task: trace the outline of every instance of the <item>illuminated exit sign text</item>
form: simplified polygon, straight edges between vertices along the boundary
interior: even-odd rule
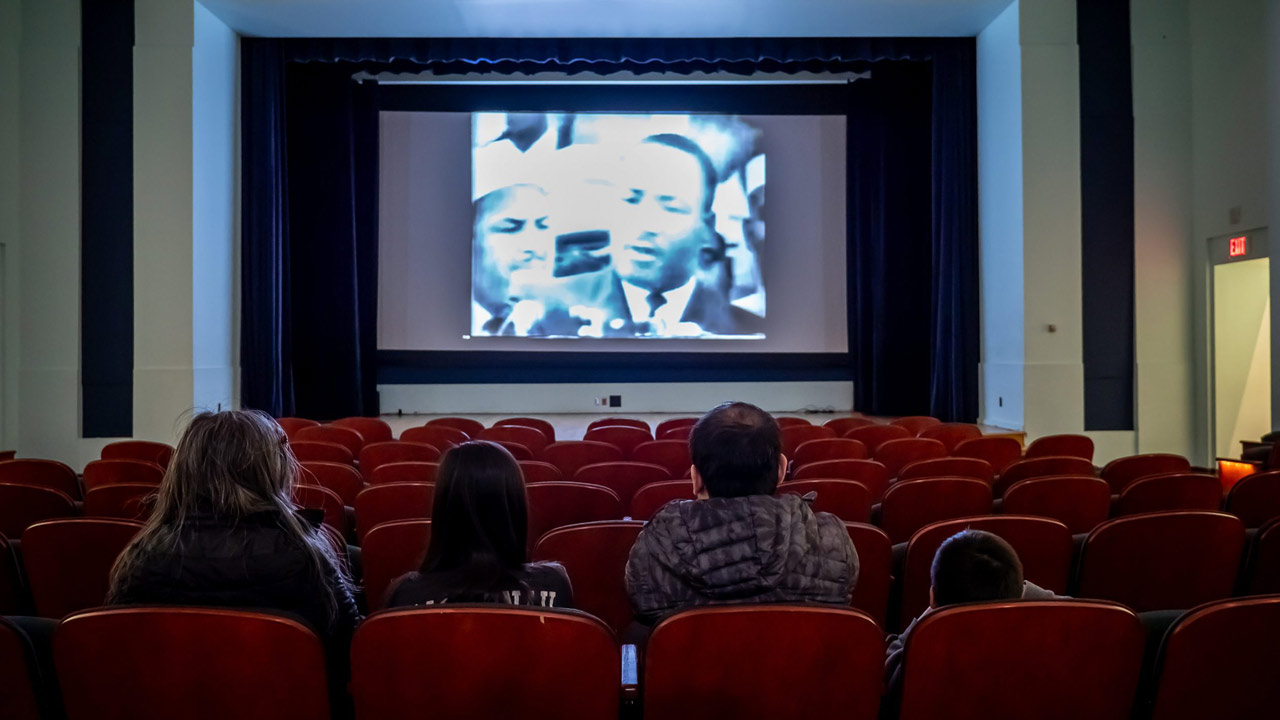
[[[1229,257],[1239,257],[1247,254],[1247,236],[1229,238]]]

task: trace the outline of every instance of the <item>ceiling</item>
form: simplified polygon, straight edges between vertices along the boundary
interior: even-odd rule
[[[288,37],[776,37],[801,36],[974,36],[1008,5],[1012,0],[197,0],[242,35]]]

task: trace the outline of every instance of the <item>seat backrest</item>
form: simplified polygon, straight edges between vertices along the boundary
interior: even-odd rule
[[[370,486],[397,483],[434,483],[440,464],[436,462],[421,462],[411,461],[381,464],[371,474],[368,481]]]
[[[101,459],[132,459],[153,462],[166,469],[173,454],[174,448],[166,443],[148,441],[128,440],[110,443],[103,447],[101,454]]]
[[[636,418],[618,417],[604,417],[591,422],[587,428],[587,433],[599,427],[613,426],[630,427],[640,429],[651,433],[651,427],[648,422]]]
[[[7,615],[28,615],[26,591],[16,553],[8,540],[4,535],[0,533],[0,617]]]
[[[502,425],[484,429],[477,434],[476,439],[498,442],[508,442],[520,444],[529,449],[536,457],[551,441],[539,430],[532,427],[516,425]]]
[[[791,458],[794,467],[798,468],[809,463],[831,460],[854,459],[868,459],[868,452],[866,446],[859,441],[836,437],[810,440],[800,444]]]
[[[1088,436],[1076,434],[1061,434],[1041,437],[1033,441],[1026,449],[1025,456],[1029,458],[1034,458],[1050,456],[1063,456],[1076,457],[1092,462],[1094,451],[1094,443]]]
[[[453,428],[461,431],[467,434],[469,438],[475,438],[485,427],[483,423],[469,418],[457,417],[441,417],[430,420],[426,424],[429,426],[440,425]]]
[[[924,430],[930,427],[941,425],[942,423],[939,419],[929,416],[907,416],[894,419],[888,424],[902,427],[912,434],[913,437],[917,437]]]
[[[857,552],[859,563],[859,571],[851,599],[852,606],[869,614],[881,627],[885,628],[893,572],[892,545],[887,535],[879,528],[869,524],[845,522],[845,526]]]
[[[690,720],[714,717],[737,718],[842,718],[848,720],[871,720],[877,717],[883,673],[884,647],[883,633],[870,616],[854,609],[776,605],[702,608],[678,613],[659,623],[650,637],[644,659],[643,702],[646,716],[671,720]]]
[[[1028,516],[998,515],[943,521],[926,526],[914,534],[908,543],[902,583],[902,602],[899,625],[905,626],[928,607],[931,582],[931,566],[937,551],[944,541],[962,531],[969,529],[990,532],[1002,538],[1012,546],[1021,561],[1025,580],[1059,594],[1066,594],[1069,588],[1071,568],[1075,552],[1071,531],[1064,524],[1052,519]]]
[[[556,434],[554,426],[551,422],[543,419],[530,417],[510,417],[498,421],[493,424],[494,427],[510,425],[520,426],[533,428],[540,431],[548,444],[556,441]]]
[[[624,508],[628,507],[636,491],[647,484],[672,480],[670,473],[662,466],[636,462],[623,461],[593,464],[581,467],[572,478],[572,482],[597,485],[609,488],[617,495]]]
[[[1247,561],[1240,582],[1240,594],[1254,595],[1269,594],[1280,594],[1280,518],[1275,518],[1255,531],[1249,544]]]
[[[366,444],[359,452],[360,470],[366,481],[381,465],[404,462],[438,462],[441,456],[440,450],[431,445],[409,442],[390,441]]]
[[[334,462],[354,465],[355,459],[355,454],[345,446],[330,442],[293,440],[290,443],[290,447],[296,459],[301,462]]]
[[[903,480],[934,477],[970,477],[992,484],[994,479],[994,470],[987,461],[975,458],[942,457],[911,462],[900,469],[896,478]]]
[[[42,720],[41,710],[36,690],[40,675],[34,648],[26,634],[7,620],[0,616],[0,717],[9,720]]]
[[[443,452],[449,448],[465,442],[471,439],[468,434],[458,429],[441,425],[428,425],[405,429],[398,438],[403,442],[412,442],[432,445]]]
[[[1226,511],[1240,518],[1247,528],[1260,527],[1272,519],[1280,516],[1280,470],[1251,474],[1239,480],[1231,489],[1226,500]]]
[[[620,636],[633,621],[634,617],[625,581],[625,570],[632,547],[645,524],[640,521],[604,521],[561,527],[542,536],[532,551],[533,561],[556,561],[564,566],[572,582],[574,607],[601,619]]]
[[[599,619],[574,611],[492,606],[445,606],[387,611],[370,617],[356,631],[351,647],[352,671],[351,687],[357,717],[363,720],[393,720],[426,715],[437,718],[520,718],[528,720],[602,720],[618,717],[620,652],[611,632]]]
[[[1223,496],[1222,488],[1216,476],[1197,473],[1171,473],[1140,478],[1129,484],[1120,494],[1113,511],[1115,517],[1153,512],[1186,510],[1218,511],[1221,507]]]
[[[943,608],[922,618],[907,640],[902,669],[902,702],[900,720],[1010,720],[1021,718],[1088,718],[1092,720],[1129,720],[1142,664],[1145,639],[1141,623],[1133,611],[1115,604],[1077,601],[1020,601],[1005,603],[976,603]]]
[[[45,487],[22,484],[0,483],[0,534],[14,539],[19,539],[28,526],[45,520],[72,517],[77,514],[74,501],[65,493]]]
[[[526,446],[522,444],[510,441],[495,441],[491,440],[487,442],[492,442],[505,448],[513,457],[517,462],[524,461],[534,460],[535,456],[532,450]]]
[[[1031,478],[1019,481],[1005,491],[1002,506],[1003,512],[1009,514],[1048,517],[1064,523],[1073,534],[1087,533],[1109,518],[1111,505],[1110,487],[1100,478],[1088,476],[1060,476]]]
[[[86,464],[83,474],[84,487],[86,491],[106,485],[123,483],[159,485],[163,478],[165,472],[164,468],[152,462],[128,459],[95,460]]]
[[[952,453],[959,444],[965,441],[982,437],[982,433],[979,427],[973,424],[965,423],[944,423],[926,428],[919,433],[919,437],[938,440],[947,447],[948,453]]]
[[[792,476],[792,480],[824,479],[840,479],[851,480],[861,483],[871,491],[873,503],[880,501],[889,483],[888,471],[881,463],[870,460],[832,460],[812,463],[796,469]]]
[[[814,440],[836,438],[835,432],[830,428],[808,424],[782,427],[780,431],[781,435],[782,453],[788,457],[793,457],[801,444]]]
[[[687,442],[694,426],[692,425],[680,425],[682,426],[668,427],[655,435],[656,439],[665,440],[678,440]]]
[[[912,434],[907,430],[899,426],[887,425],[872,425],[855,428],[844,433],[843,437],[860,441],[865,445],[869,453],[873,455],[881,444],[891,440],[911,438]]]
[[[541,482],[552,482],[563,481],[564,477],[557,467],[547,462],[528,460],[518,462],[526,484]]]
[[[956,457],[971,457],[983,459],[990,463],[998,476],[1002,474],[1008,467],[1021,458],[1022,450],[1020,443],[1015,439],[1007,437],[981,437],[959,443],[951,453]]]
[[[387,442],[394,439],[394,434],[389,424],[378,418],[353,416],[335,420],[331,424],[335,426],[349,428],[358,431],[366,444],[372,443]]]
[[[924,479],[901,481],[893,485],[886,491],[881,504],[880,524],[893,543],[907,542],[916,531],[930,524],[944,520],[990,515],[992,508],[991,488],[984,482],[971,478],[929,478]]]
[[[654,431],[655,437],[660,438],[665,431],[673,428],[694,426],[700,418],[696,417],[681,417],[677,418],[673,418],[662,421],[655,427]]]
[[[1110,485],[1113,494],[1119,494],[1133,481],[1146,476],[1190,471],[1190,463],[1186,458],[1178,455],[1157,453],[1131,456],[1115,459],[1102,468],[1100,475]]]
[[[677,480],[650,484],[639,489],[633,497],[629,507],[629,515],[633,520],[647,521],[663,507],[674,500],[694,500],[691,481],[687,479]]]
[[[61,492],[74,500],[82,498],[80,485],[75,472],[68,466],[60,462],[49,460],[24,458],[4,461],[0,461],[0,484],[16,484],[47,488]]]
[[[309,419],[294,417],[282,417],[275,420],[285,432],[287,437],[292,441],[296,432],[305,427],[313,427],[318,426],[322,423]]]
[[[1237,576],[1245,539],[1244,528],[1238,518],[1223,513],[1207,512],[1170,512],[1130,516],[1114,519],[1100,525],[1091,532],[1084,543],[1076,585],[1078,596],[1111,600],[1124,603],[1138,612],[1188,608],[1230,596]]]
[[[587,431],[583,440],[605,443],[616,446],[622,451],[624,457],[629,458],[635,447],[653,441],[653,437],[648,430],[631,426],[599,425]]]
[[[606,443],[590,441],[560,441],[549,445],[543,451],[539,459],[556,466],[567,479],[573,477],[577,470],[586,465],[603,462],[620,461],[625,459],[623,452],[617,446]]]
[[[84,513],[86,517],[114,518],[144,522],[149,518],[157,490],[156,486],[148,484],[133,484],[125,483],[102,486],[90,489],[86,494],[84,502]]]
[[[322,425],[317,427],[302,428],[295,434],[293,442],[326,442],[340,445],[350,451],[353,457],[358,457],[362,448],[366,443],[362,435],[357,431],[351,428],[332,425]]]
[[[431,483],[394,483],[383,485],[372,485],[361,492],[357,497],[354,507],[357,535],[363,547],[365,537],[375,527],[382,523],[405,520],[430,519],[432,512],[435,485]]]
[[[878,424],[873,420],[863,417],[848,417],[844,418],[836,418],[826,421],[823,425],[830,428],[836,433],[837,437],[842,437],[850,430],[860,427],[864,427]]]
[[[1061,476],[1095,476],[1096,472],[1090,461],[1080,458],[1065,456],[1045,456],[1017,461],[1006,467],[994,485],[994,492],[997,497],[1002,497],[1009,487],[1022,480],[1030,478]]]
[[[775,421],[780,428],[785,428],[787,427],[813,425],[810,420],[803,418],[788,416],[775,416]]]
[[[571,524],[607,520],[621,520],[625,513],[623,506],[616,493],[605,487],[574,482],[550,482],[527,485],[529,546],[534,546],[540,537],[551,530]]]
[[[640,444],[631,450],[631,461],[659,465],[667,469],[672,478],[690,477],[690,469],[692,465],[691,453],[687,442],[675,440],[657,440]]]
[[[811,506],[812,511],[831,513],[846,522],[865,523],[870,521],[872,504],[870,490],[860,483],[854,481],[835,479],[819,479],[815,480],[793,480],[778,484],[775,495],[792,494],[803,496],[811,492],[816,494]]]
[[[426,519],[390,521],[376,525],[363,537],[361,545],[366,603],[370,612],[384,607],[388,591],[395,580],[405,574],[420,569],[425,559],[431,536],[431,521]]]
[[[891,478],[898,477],[900,470],[907,465],[917,461],[942,458],[946,456],[946,448],[940,441],[915,437],[911,438],[887,441],[879,446],[874,453],[874,459],[884,465]]]
[[[29,527],[22,537],[22,551],[31,593],[37,614],[43,617],[61,618],[75,611],[103,605],[109,586],[110,572],[118,556],[141,529],[142,523],[124,520],[101,518],[70,518],[40,522]]]
[[[60,625],[53,639],[55,662],[69,720],[111,719],[166,720],[179,717],[232,718],[239,720],[298,720],[329,717],[324,648],[314,632],[298,621],[281,615],[207,608],[146,608],[101,608],[68,618]]]
[[[1221,720],[1245,720],[1258,717],[1263,708],[1280,708],[1280,686],[1274,677],[1278,659],[1277,639],[1280,635],[1280,596],[1223,600],[1198,607],[1178,618],[1165,635],[1158,664],[1159,670],[1152,720],[1199,720],[1206,717]]]
[[[301,469],[300,482],[317,485],[333,492],[341,499],[344,505],[354,506],[356,496],[365,488],[364,480],[359,472],[353,467],[344,463],[316,462],[302,462]]]
[[[342,499],[333,491],[318,485],[295,484],[292,490],[292,496],[294,503],[303,508],[323,511],[323,523],[331,527],[344,537],[348,535],[349,525]]]

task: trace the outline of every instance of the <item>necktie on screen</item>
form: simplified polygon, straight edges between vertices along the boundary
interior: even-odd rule
[[[661,292],[653,291],[646,296],[646,301],[650,310],[649,315],[650,319],[654,317],[659,308],[667,304],[667,300]]]
[[[512,309],[510,305],[504,305],[498,309],[490,319],[483,324],[482,331],[489,335],[496,335],[508,317]]]

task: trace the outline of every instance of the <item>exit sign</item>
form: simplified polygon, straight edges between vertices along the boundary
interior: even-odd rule
[[[1240,236],[1238,237],[1230,238],[1228,242],[1229,257],[1240,257],[1247,254],[1247,236]]]

